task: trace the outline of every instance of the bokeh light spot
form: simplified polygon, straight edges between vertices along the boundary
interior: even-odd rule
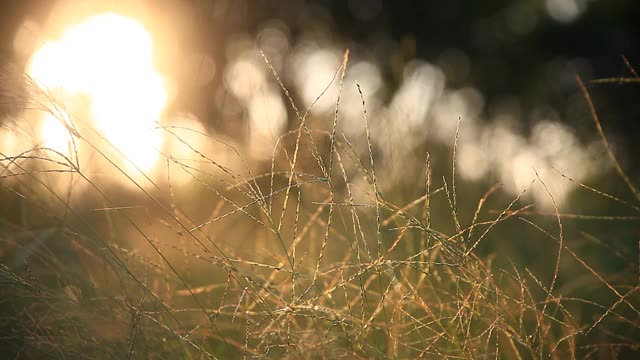
[[[152,48],[152,38],[142,25],[130,18],[113,13],[105,13],[87,18],[83,21],[66,29],[59,38],[44,43],[35,53],[30,62],[28,72],[35,81],[45,88],[64,93],[65,97],[80,95],[88,96],[90,104],[89,116],[107,140],[123,154],[128,165],[134,165],[143,171],[150,171],[154,166],[158,157],[156,149],[161,146],[162,138],[152,131],[164,109],[168,96],[164,81],[153,65]],[[44,144],[55,144],[54,148],[60,148],[67,140],[64,133],[50,128],[43,128],[42,135]],[[45,120],[42,126],[53,126],[51,121]]]

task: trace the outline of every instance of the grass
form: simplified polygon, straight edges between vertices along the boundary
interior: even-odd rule
[[[640,346],[640,281],[638,225],[640,196],[611,151],[586,86],[578,77],[578,84],[619,179],[631,194],[629,201],[581,182],[576,196],[583,202],[602,204],[596,216],[561,212],[543,178],[533,178],[530,186],[543,186],[555,207],[551,212],[537,211],[526,199],[526,191],[510,199],[495,184],[478,197],[456,181],[455,154],[459,136],[452,140],[453,153],[444,175],[428,155],[407,165],[423,167],[425,176],[414,181],[414,187],[382,191],[376,173],[383,173],[370,140],[366,103],[362,102],[367,147],[361,152],[339,130],[340,96],[329,128],[312,128],[309,124],[310,110],[300,112],[285,85],[267,62],[296,115],[296,126],[279,138],[269,165],[247,163],[239,156],[240,170],[226,167],[213,155],[191,148],[202,169],[165,153],[169,179],[159,182],[133,176],[98,145],[103,143],[82,118],[65,123],[74,136],[73,146],[91,147],[95,158],[106,163],[104,172],[128,179],[134,186],[126,191],[85,171],[77,153],[71,157],[38,146],[21,155],[1,154],[2,210],[0,240],[0,345],[9,358],[445,358],[503,358],[507,359],[632,358]],[[84,184],[88,188],[80,199],[52,184],[52,179],[63,177],[73,185]],[[39,89],[34,103],[57,115],[62,107]],[[193,178],[188,185],[176,186],[169,176],[180,170]],[[348,62],[348,51],[335,79],[341,90]],[[163,130],[182,141],[178,132],[168,127]],[[414,194],[411,201],[397,202],[408,193]]]

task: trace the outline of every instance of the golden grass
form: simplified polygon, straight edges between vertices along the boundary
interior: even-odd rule
[[[329,130],[308,127],[311,108],[301,113],[281,79],[266,61],[297,116],[297,126],[278,139],[268,171],[260,174],[246,162],[241,171],[223,167],[213,156],[192,150],[204,161],[222,170],[215,174],[193,168],[167,154],[166,163],[193,176],[189,190],[158,184],[148,189],[111,161],[109,171],[127,176],[136,189],[127,194],[84,173],[77,162],[59,153],[55,158],[41,149],[17,156],[1,154],[2,216],[0,242],[0,333],[3,352],[17,358],[462,358],[555,359],[628,357],[640,347],[639,275],[637,254],[629,252],[640,244],[621,244],[607,234],[609,229],[628,229],[615,235],[632,242],[640,213],[638,193],[608,147],[616,171],[634,196],[628,202],[583,183],[581,195],[628,205],[625,215],[562,214],[548,188],[555,210],[551,213],[532,210],[521,195],[508,200],[496,184],[477,200],[459,197],[461,185],[456,183],[455,157],[458,135],[454,140],[451,177],[437,187],[429,154],[406,166],[425,166],[425,179],[415,179],[416,199],[402,204],[381,191],[375,172],[383,172],[373,153],[364,98],[362,104],[367,150],[359,154],[347,137],[338,133],[340,97]],[[84,201],[74,202],[49,184],[48,177],[61,174],[46,172],[54,161],[78,181],[87,183],[91,190]],[[586,87],[578,80],[602,140],[607,141]],[[510,241],[524,248],[516,255],[485,244]],[[341,90],[348,63],[348,51],[335,75]],[[603,233],[595,234],[588,227],[599,221],[608,221]],[[76,130],[75,142],[90,142]],[[547,188],[540,176],[531,182]],[[447,218],[454,227],[440,224]],[[110,160],[103,151],[95,155]]]

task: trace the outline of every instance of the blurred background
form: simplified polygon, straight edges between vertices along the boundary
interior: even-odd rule
[[[562,211],[569,214],[628,216],[628,206],[579,188],[581,183],[625,200],[633,196],[608,157],[575,76],[583,78],[614,153],[633,184],[638,184],[639,118],[638,83],[614,79],[633,79],[640,52],[638,45],[640,7],[635,1],[547,0],[427,3],[418,1],[254,1],[232,0],[164,1],[31,1],[2,2],[0,52],[3,64],[0,146],[7,183],[26,178],[9,158],[41,146],[53,161],[26,160],[47,175],[48,192],[58,192],[65,199],[95,206],[96,193],[83,181],[68,175],[67,161],[75,163],[94,180],[108,187],[121,202],[135,206],[147,204],[137,186],[164,194],[171,183],[184,205],[205,222],[211,208],[192,199],[210,198],[205,183],[218,177],[232,179],[270,172],[274,146],[281,135],[298,127],[299,115],[312,107],[306,121],[313,130],[330,130],[339,89],[339,70],[345,49],[351,52],[342,91],[337,130],[365,160],[367,151],[362,102],[356,83],[362,87],[381,192],[398,204],[407,204],[424,194],[425,161],[428,152],[433,170],[433,189],[444,185],[443,175],[451,186],[452,154],[459,125],[455,165],[460,217],[464,223],[472,218],[478,199],[495,183],[503,188],[488,208],[497,212],[526,189],[523,199],[552,222],[553,202],[540,182],[532,184],[539,174]],[[545,252],[534,245],[516,245],[499,235],[494,242],[487,242],[487,251],[499,250],[521,259]],[[633,219],[613,228],[606,222],[587,223],[590,227],[619,234],[623,248],[632,249],[638,231]],[[454,231],[446,201],[433,219],[440,228]],[[37,95],[19,82],[22,72],[48,93]],[[320,176],[308,152],[301,161],[302,168]],[[353,184],[366,194],[366,181],[356,176]],[[73,131],[79,131],[90,143],[73,141]],[[14,217],[14,202],[5,202],[4,212]],[[569,220],[568,228],[580,228],[586,222]],[[95,155],[98,148],[113,164]],[[47,103],[55,97],[57,105]]]
[[[421,166],[407,167],[401,159],[415,159],[421,165],[428,150],[437,166],[446,167],[460,118],[459,175],[462,181],[487,184],[501,182],[510,193],[517,194],[531,181],[535,167],[549,182],[561,203],[575,187],[549,170],[552,166],[578,182],[604,175],[608,165],[584,100],[577,87],[576,74],[587,82],[597,78],[630,77],[639,55],[638,43],[640,7],[634,1],[542,0],[426,3],[418,1],[233,1],[227,0],[169,1],[127,1],[115,2],[33,1],[2,2],[1,57],[48,88],[72,88],[72,94],[110,93],[111,100],[74,101],[73,112],[89,111],[103,133],[135,163],[150,172],[157,164],[157,151],[170,142],[159,135],[148,135],[136,146],[121,127],[137,122],[125,120],[144,113],[154,123],[189,125],[242,147],[244,155],[258,161],[268,159],[278,136],[295,126],[297,118],[262,56],[262,51],[301,109],[306,110],[328,85],[327,92],[314,106],[309,120],[324,128],[330,127],[338,84],[332,81],[346,48],[350,50],[349,68],[345,82],[339,129],[362,146],[362,108],[355,81],[361,84],[370,118],[374,149],[385,172],[381,184],[389,189],[422,174]],[[609,83],[590,86],[606,133],[623,166],[634,180],[639,178],[633,155],[637,151],[640,108],[636,103],[636,83]],[[147,45],[136,43],[125,29],[119,34],[94,26],[89,32],[104,32],[101,38],[61,40],[70,27],[93,15],[111,10],[141,25],[142,38],[149,36]],[[44,133],[44,142],[66,150],[65,130],[43,121],[44,130],[30,131]],[[149,46],[148,63],[134,66],[127,63],[143,47]],[[107,74],[113,90],[95,89],[102,80],[81,72]],[[120,109],[118,125],[109,112],[98,115],[97,106]],[[540,205],[551,205],[545,193],[532,192]],[[123,105],[136,94],[135,112]],[[86,82],[69,84],[67,72]],[[128,82],[131,94],[123,94],[122,84]],[[2,109],[11,116],[10,106]]]
[[[379,191],[400,208],[424,195],[427,153],[433,170],[431,190],[451,186],[454,147],[458,218],[462,224],[470,224],[480,198],[496,183],[504,190],[492,195],[479,219],[492,221],[517,196],[533,206],[528,215],[555,230],[554,200],[562,213],[566,241],[613,283],[627,289],[637,285],[638,211],[632,191],[618,175],[603,145],[576,77],[586,84],[612,150],[633,185],[640,184],[640,104],[638,100],[640,61],[640,4],[637,0],[401,1],[365,0],[304,1],[202,0],[74,1],[0,1],[0,228],[8,233],[0,257],[14,273],[28,273],[27,259],[42,249],[42,269],[49,269],[48,251],[62,258],[59,272],[40,275],[64,290],[65,297],[80,302],[76,293],[97,291],[102,273],[57,284],[59,276],[93,266],[90,254],[103,256],[104,243],[86,251],[84,239],[103,238],[124,259],[135,253],[143,269],[153,259],[156,241],[171,261],[187,259],[182,269],[195,284],[214,282],[224,299],[227,274],[215,261],[192,266],[201,249],[183,236],[183,231],[217,237],[224,248],[253,274],[255,264],[281,270],[286,259],[261,217],[257,192],[275,189],[266,176],[255,180],[255,188],[234,187],[247,177],[289,169],[289,156],[280,140],[291,148],[293,137],[280,137],[297,128],[304,113],[326,163],[329,145],[325,132],[332,129],[337,98],[340,94],[337,134],[368,164],[367,129],[370,133]],[[534,268],[547,285],[553,275],[549,254],[558,246],[536,230],[516,222],[499,225],[478,247],[477,254],[502,254],[495,262],[510,268],[513,263]],[[618,300],[575,263],[564,263],[557,289],[607,305]],[[354,159],[344,161],[369,239],[375,238],[374,196]],[[326,195],[313,154],[301,151],[298,170],[309,176],[312,190],[303,193],[301,219],[313,219]],[[434,196],[432,226],[450,236],[457,231],[443,190]],[[285,217],[282,191],[269,202],[269,215],[285,223],[283,233],[295,235],[292,204]],[[316,256],[324,233],[322,220],[309,220],[311,231],[303,244]],[[165,289],[159,276],[153,288],[170,300],[185,289],[176,281]],[[348,245],[329,246],[328,259],[340,263]],[[246,287],[229,290],[231,306],[242,303]],[[349,59],[341,93],[340,68],[347,48]],[[192,229],[182,229],[172,222],[194,224]],[[382,235],[391,243],[394,228]],[[580,184],[599,190],[610,197],[590,191]],[[307,266],[312,273],[316,263],[307,259]],[[363,120],[363,98],[369,127]],[[628,338],[637,339],[637,325]],[[630,320],[635,313],[625,308]]]

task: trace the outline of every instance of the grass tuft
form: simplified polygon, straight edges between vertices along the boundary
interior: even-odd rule
[[[425,167],[424,178],[414,179],[415,189],[389,189],[380,183],[386,164],[376,157],[362,86],[355,84],[362,100],[363,150],[340,131],[340,101],[350,54],[347,50],[334,78],[339,88],[332,119],[298,109],[289,90],[263,54],[266,63],[295,113],[295,124],[277,140],[268,165],[242,159],[242,150],[203,132],[210,143],[223,144],[238,160],[236,169],[184,141],[174,127],[159,127],[181,142],[203,166],[163,153],[168,178],[159,180],[135,176],[112,158],[89,121],[68,116],[52,95],[38,88],[31,102],[59,117],[71,135],[72,157],[38,144],[19,154],[0,153],[0,230],[0,345],[9,358],[213,358],[508,358],[519,359],[612,358],[636,355],[640,346],[639,273],[637,227],[640,216],[640,195],[609,147],[587,88],[578,76],[577,81],[617,175],[632,196],[630,200],[576,181],[561,173],[563,178],[580,186],[576,196],[600,205],[598,215],[563,210],[539,173],[519,195],[509,198],[499,184],[489,186],[474,198],[456,178],[456,154],[462,122],[459,118],[453,143],[451,171],[439,183],[435,156],[406,160],[406,166]],[[535,211],[523,195],[533,186],[542,186],[553,204],[554,212]],[[81,147],[105,164],[98,174],[85,168]],[[124,177],[132,186],[125,192],[103,175]],[[187,174],[192,181],[179,186],[173,181],[177,171]],[[611,204],[622,207],[617,215],[606,211]],[[313,117],[328,124],[311,127],[309,120]],[[81,196],[72,196],[79,183],[85,189]],[[61,179],[75,186],[54,186]],[[409,200],[399,194],[415,194]]]

